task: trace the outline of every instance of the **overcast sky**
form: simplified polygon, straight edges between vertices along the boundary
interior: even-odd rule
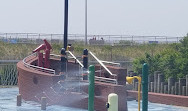
[[[188,0],[88,0],[88,34],[99,34],[138,35],[147,35],[184,36],[188,31]],[[21,32],[52,33],[63,33],[64,19],[64,0],[0,0],[0,32]],[[85,26],[85,11],[85,0],[69,0],[69,34],[84,34]]]

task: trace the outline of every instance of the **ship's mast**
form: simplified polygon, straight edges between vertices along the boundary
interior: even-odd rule
[[[67,47],[68,35],[68,0],[65,0],[65,4],[64,17],[64,45],[65,51]]]
[[[87,45],[87,0],[85,0],[85,45]]]

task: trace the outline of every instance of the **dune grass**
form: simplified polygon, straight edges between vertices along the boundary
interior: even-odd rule
[[[151,54],[154,55],[158,53],[163,50],[171,48],[171,45],[167,44],[146,44],[131,46],[114,46],[106,45],[102,46],[92,45],[85,46],[81,44],[73,44],[74,48],[74,54],[77,56],[81,56],[83,52],[83,49],[87,48],[88,49],[94,53],[100,59],[104,60],[121,61],[132,60],[136,58],[144,56],[146,52]],[[26,56],[32,53],[32,49],[33,50],[40,45],[34,44],[12,44],[1,42],[0,43],[0,60],[20,60],[24,58]],[[63,45],[61,44],[52,44],[53,49],[52,53],[59,54],[60,54],[60,51]]]
[[[3,60],[18,60],[23,59],[23,58],[31,53],[33,49],[35,49],[37,45],[29,44],[12,44],[1,42],[0,43],[0,59]]]

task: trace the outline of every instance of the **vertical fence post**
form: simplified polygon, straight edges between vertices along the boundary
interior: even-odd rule
[[[143,101],[142,106],[142,111],[148,111],[148,65],[145,63],[144,63],[142,71],[142,103]]]
[[[110,38],[110,34],[109,37],[109,43],[111,43]]]
[[[160,93],[161,91],[161,82],[163,82],[163,77],[164,79],[163,74],[158,74],[158,79],[157,88],[157,92]]]
[[[8,39],[7,36],[8,37],[6,32],[5,36],[6,35],[6,40],[8,40]]]
[[[52,35],[53,37],[52,33],[51,35],[50,38],[51,36],[50,42],[52,45]]]
[[[88,111],[94,111],[94,81],[95,67],[92,65],[90,65],[89,68],[89,89],[88,93],[89,91],[88,105]]]
[[[38,38],[39,40],[41,35],[39,33]]]
[[[175,84],[175,79],[173,77],[169,77],[171,78],[168,78],[168,94],[171,94],[172,85],[173,87]]]
[[[161,85],[161,89],[160,93],[164,93],[164,82],[161,82],[160,87]]]
[[[154,92],[154,82],[149,83],[151,84],[151,90],[150,88],[151,92]]]
[[[175,82],[175,95],[178,95],[179,93],[179,82]]]
[[[132,44],[131,44],[133,47],[133,35],[132,38]]]
[[[186,84],[186,79],[182,78],[179,78],[179,95],[182,95],[182,90],[183,86],[187,85]]]

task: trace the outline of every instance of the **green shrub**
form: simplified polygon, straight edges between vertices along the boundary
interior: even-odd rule
[[[162,71],[164,74],[166,79],[169,77],[173,77],[177,79],[177,78],[181,78],[186,77],[184,76],[188,74],[188,36],[187,36],[182,39],[179,44],[170,44],[171,48],[168,48],[164,50],[157,54],[153,55],[153,53],[151,54],[147,53],[146,52],[144,57],[140,57],[134,60],[133,63],[133,68],[136,73],[141,74],[142,69],[142,65],[143,63],[147,63],[149,66],[149,74],[153,74],[155,70],[156,71]]]

